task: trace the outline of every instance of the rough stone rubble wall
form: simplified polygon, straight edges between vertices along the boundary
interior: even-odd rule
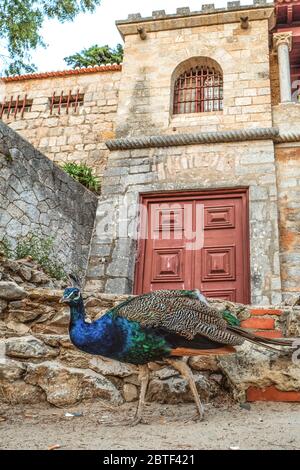
[[[59,164],[64,162],[73,161],[85,163],[94,168],[98,175],[102,175],[108,155],[108,150],[104,142],[108,139],[114,137],[114,124],[118,101],[118,90],[121,71],[109,71],[81,74],[9,82],[1,84],[1,94],[0,99],[13,96],[15,100],[19,94],[21,100],[27,93],[27,98],[33,100],[31,112],[25,112],[23,119],[18,113],[16,119],[12,115],[8,118],[4,113],[3,121],[20,134],[52,160]],[[50,114],[50,99],[55,91],[55,96],[60,96],[62,90],[66,96],[71,90],[72,94],[84,93],[84,106],[79,106],[76,112],[71,108],[68,115],[63,107],[59,116],[57,109]]]
[[[127,401],[131,402],[137,399],[139,388],[136,367],[100,357],[91,356],[77,350],[70,342],[68,334],[69,308],[58,303],[63,291],[45,289],[23,288],[12,283],[0,282],[0,365],[0,403],[35,403],[46,402],[59,407],[71,405],[90,398],[105,400],[117,405]],[[206,357],[200,356],[190,358],[189,363],[192,369],[200,397],[206,401],[232,396],[240,401],[253,400],[254,394],[264,400],[264,394],[272,392],[272,400],[300,401],[300,367],[292,363],[291,358],[246,345],[235,354],[219,358],[215,356]],[[263,329],[260,334],[272,336],[281,332],[287,336],[300,334],[300,315],[299,308],[280,308],[256,309],[231,303],[219,304],[213,304],[219,308],[229,308],[237,314],[249,328]],[[151,378],[147,399],[164,403],[173,403],[193,401],[186,381],[172,368],[166,365],[159,366],[151,363]],[[127,297],[104,294],[98,295],[87,291],[84,295],[87,314],[91,319],[99,318],[102,313],[123,301]],[[266,321],[273,322],[273,330],[267,330]]]
[[[89,247],[97,203],[97,197],[80,184],[76,182],[57,166],[16,133],[5,125],[0,122],[0,239],[6,236],[13,249],[19,239],[31,233],[39,234],[43,238],[54,237],[54,251],[59,261],[64,264],[66,271],[85,269],[88,258]]]

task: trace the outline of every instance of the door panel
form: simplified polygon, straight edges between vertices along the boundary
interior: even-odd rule
[[[135,293],[143,293],[160,289],[190,289],[199,288],[206,296],[245,303],[249,303],[249,250],[247,189],[243,190],[195,192],[185,193],[155,194],[142,197],[142,203],[146,206],[147,218],[147,238],[139,242],[139,254],[136,269]],[[198,244],[202,235],[202,244]],[[190,242],[197,240],[196,245]]]

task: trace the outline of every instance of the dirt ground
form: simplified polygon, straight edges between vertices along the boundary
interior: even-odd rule
[[[135,404],[126,404],[117,408],[111,408],[104,403],[90,402],[71,408],[63,409],[41,406],[18,406],[0,405],[0,449],[37,449],[42,450],[57,445],[62,449],[147,450],[165,450],[226,449],[230,450],[247,449],[300,449],[300,404],[285,404],[263,403],[251,404],[250,409],[245,409],[236,404],[206,404],[206,420],[201,423],[195,423],[191,419],[194,414],[193,404],[167,405],[147,404],[144,415],[148,425],[142,424],[135,427],[124,426],[124,422],[135,413]],[[65,414],[75,412],[83,415],[76,417],[66,417]]]

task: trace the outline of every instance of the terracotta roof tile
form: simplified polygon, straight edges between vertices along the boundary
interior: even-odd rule
[[[72,75],[80,75],[84,74],[104,72],[121,71],[122,69],[122,65],[113,64],[115,65],[94,66],[96,67],[81,68],[61,71],[52,72],[36,73],[24,75],[20,75],[5,77],[0,78],[6,83],[8,82],[29,80],[40,79],[58,77],[62,77]]]

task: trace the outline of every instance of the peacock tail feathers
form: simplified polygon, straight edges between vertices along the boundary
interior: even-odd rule
[[[171,290],[170,291],[162,290],[146,294],[130,299],[130,302],[124,303],[112,310],[116,316],[120,316],[126,318],[131,321],[140,323],[143,327],[156,328],[162,328],[191,340],[197,335],[202,335],[216,342],[231,345],[237,345],[242,344],[243,340],[234,332],[229,331],[227,328],[228,324],[220,312],[206,303],[199,300],[199,292],[184,290],[179,291]]]
[[[240,326],[241,323],[239,319],[235,316],[228,310],[225,310],[221,312],[223,317],[229,325],[234,326]]]

